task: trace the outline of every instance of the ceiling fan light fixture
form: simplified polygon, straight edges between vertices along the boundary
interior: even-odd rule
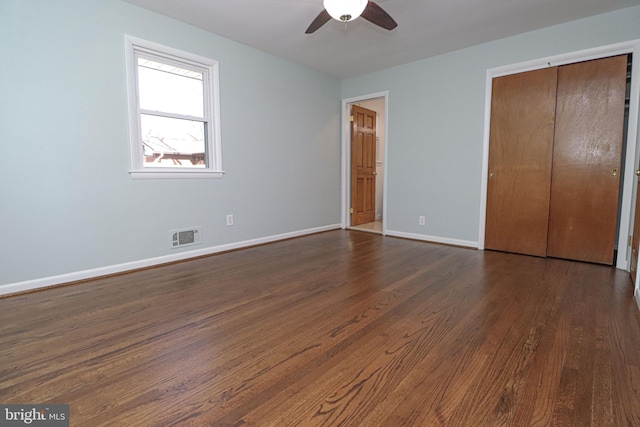
[[[362,14],[367,5],[368,0],[324,0],[323,3],[325,9],[333,19],[343,22],[348,22],[354,20]]]

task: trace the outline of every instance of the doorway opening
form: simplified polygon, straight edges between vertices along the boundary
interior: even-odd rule
[[[387,93],[377,93],[371,95],[343,100],[343,175],[343,215],[342,224],[344,228],[386,235],[386,155]]]
[[[627,56],[627,72],[626,77],[625,100],[624,108],[623,131],[622,160],[627,157],[627,146],[629,127],[629,119],[631,100],[632,69],[633,63],[633,53],[629,53]],[[623,203],[623,198],[622,198],[624,187],[623,188],[624,181],[620,179],[620,181],[617,216],[616,233],[614,256],[614,265],[617,265],[618,253],[620,249],[624,250],[625,246],[629,245],[624,242],[620,243],[620,224],[623,213],[622,209]],[[620,174],[623,178],[625,175],[625,162],[623,161],[621,165]]]

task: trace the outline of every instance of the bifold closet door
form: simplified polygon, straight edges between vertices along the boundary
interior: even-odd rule
[[[557,66],[493,79],[490,134],[489,169],[485,234],[485,248],[541,256],[545,256],[546,252],[556,100],[557,76]]]
[[[615,246],[623,137],[627,60],[626,54],[602,59],[567,65],[559,68],[549,223],[547,256],[606,264],[612,264]]]

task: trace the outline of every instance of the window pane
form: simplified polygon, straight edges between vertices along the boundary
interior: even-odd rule
[[[202,73],[161,63],[143,58],[138,58],[138,76],[140,108],[144,110],[155,111],[198,117],[204,117],[203,84],[203,77]]]
[[[206,168],[205,155],[205,122],[194,121],[141,114],[141,132],[144,156],[143,167],[171,167]]]

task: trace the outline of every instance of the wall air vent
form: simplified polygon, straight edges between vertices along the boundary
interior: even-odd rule
[[[170,236],[171,248],[175,248],[192,245],[201,244],[201,227],[194,227],[194,228],[175,230],[170,230]]]

